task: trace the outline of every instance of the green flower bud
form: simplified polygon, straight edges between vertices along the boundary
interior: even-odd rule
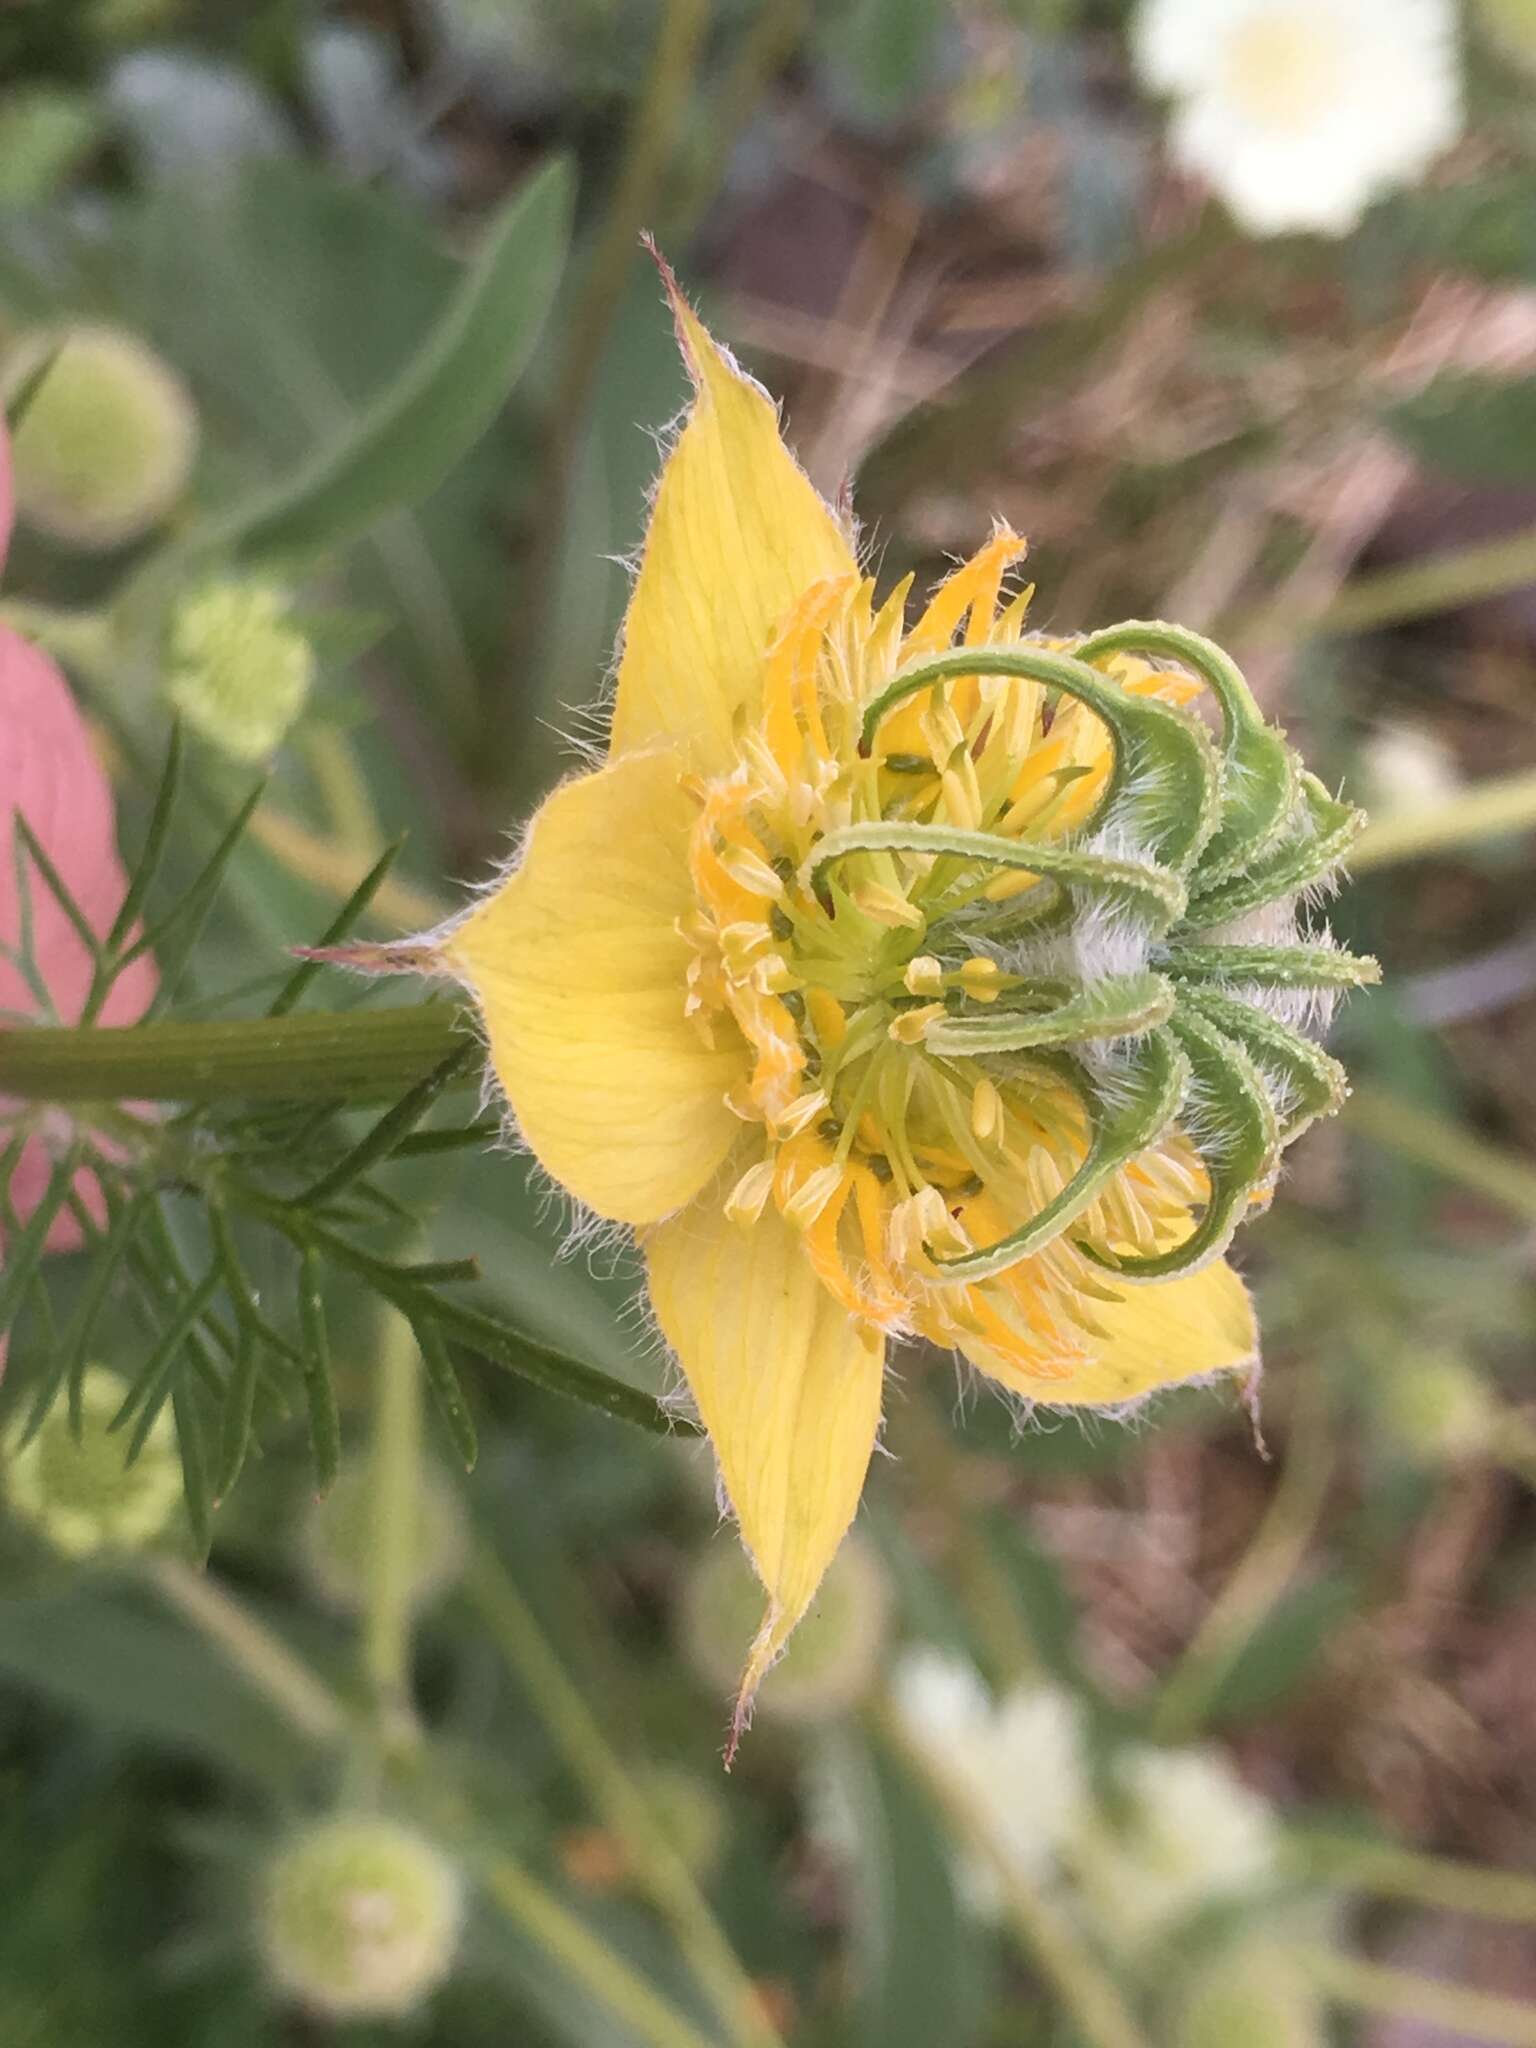
[[[262,1880],[259,1941],[268,1972],[279,1987],[309,2009],[334,2019],[398,2016],[412,2012],[449,1972],[459,1943],[463,1914],[463,1889],[457,1871],[431,1842],[409,1828],[381,1817],[344,1815],[315,1823],[292,1838],[271,1861]]]
[[[1325,2048],[1330,2038],[1320,2002],[1301,1964],[1282,1948],[1261,1940],[1233,1946],[1201,1973],[1180,2002],[1172,2039],[1182,2048],[1314,2048]]]
[[[170,625],[165,693],[170,703],[194,731],[232,758],[244,761],[264,759],[276,750],[305,706],[317,666],[310,642],[289,620],[289,594],[265,581],[229,579],[212,583],[183,597],[175,608]]]
[[[311,1508],[305,1526],[302,1551],[314,1589],[327,1604],[346,1612],[360,1611],[367,1599],[374,1494],[370,1460],[364,1455],[345,1461],[330,1491]],[[437,1469],[424,1467],[413,1516],[414,1535],[410,1590],[413,1607],[427,1606],[452,1585],[462,1573],[468,1551],[465,1517],[457,1492]],[[391,1508],[397,1514],[410,1513],[410,1505],[401,1501]]]
[[[1378,1397],[1384,1423],[1394,1442],[1406,1455],[1425,1463],[1452,1462],[1488,1452],[1497,1431],[1497,1407],[1480,1375],[1455,1353],[1441,1349],[1410,1353],[1388,1364],[1379,1382]]]
[[[4,1486],[13,1513],[33,1525],[58,1552],[73,1558],[146,1546],[167,1530],[181,1498],[183,1486],[176,1431],[168,1409],[161,1409],[133,1465],[126,1464],[127,1432],[108,1433],[126,1390],[119,1376],[94,1365],[85,1371],[81,1393],[82,1427],[78,1442],[72,1431],[67,1404],[57,1403],[31,1441],[21,1446],[15,1432],[4,1463]]]
[[[839,1717],[857,1703],[873,1682],[887,1635],[890,1597],[884,1566],[870,1544],[856,1532],[844,1540],[784,1658],[764,1680],[756,1702],[766,1715],[800,1723],[817,1723]],[[728,1696],[735,1692],[748,1648],[761,1622],[762,1588],[741,1550],[719,1543],[699,1554],[684,1588],[680,1618],[682,1648],[704,1683]]]
[[[12,393],[51,355],[51,365],[33,394],[13,438],[14,485],[19,512],[31,525],[63,542],[86,548],[111,548],[135,538],[157,523],[180,497],[190,476],[196,449],[197,419],[191,396],[175,372],[134,335],[114,327],[84,324],[25,336],[5,363],[5,390]]]

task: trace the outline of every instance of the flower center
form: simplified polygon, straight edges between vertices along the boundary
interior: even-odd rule
[[[1088,1144],[1082,1100],[1041,1062],[989,1062],[944,1049],[941,1026],[1060,997],[1059,981],[1020,969],[1020,942],[1070,908],[1066,893],[1038,874],[980,866],[963,851],[931,850],[923,836],[1063,831],[1103,789],[1104,749],[1076,760],[1071,719],[1045,734],[1040,701],[1011,678],[963,678],[888,720],[875,746],[863,743],[862,710],[891,674],[894,653],[847,587],[821,586],[800,605],[769,658],[763,722],[743,736],[732,771],[692,789],[700,809],[689,856],[697,906],[683,928],[694,947],[685,1004],[707,1041],[738,1032],[750,1062],[730,1106],[763,1136],[761,1154],[739,1178],[726,1207],[744,1222],[772,1203],[802,1233],[817,1273],[850,1310],[886,1328],[912,1324],[942,1277],[932,1257],[1003,1236],[1009,1217],[1038,1211],[1074,1173]],[[1043,936],[1042,957],[1072,941]],[[1188,1198],[1183,1176],[1168,1202]]]
[[[1224,66],[1226,92],[1239,115],[1257,126],[1277,130],[1300,127],[1314,120],[1318,107],[1336,94],[1344,70],[1345,40],[1340,26],[1318,6],[1279,6],[1264,10],[1233,31],[1228,40]]]

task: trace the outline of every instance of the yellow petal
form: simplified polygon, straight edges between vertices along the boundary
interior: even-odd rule
[[[680,341],[695,387],[695,402],[662,471],[623,635],[611,744],[614,756],[661,741],[691,750],[696,764],[708,769],[728,761],[733,723],[740,708],[757,704],[765,653],[789,607],[817,580],[855,574],[854,558],[844,531],[784,446],[772,400],[712,340],[664,270]]]
[[[717,1169],[742,1129],[722,1098],[748,1067],[739,1036],[711,1051],[684,1012],[689,947],[674,925],[693,903],[685,856],[695,810],[682,788],[676,757],[652,755],[629,759],[561,787],[538,811],[519,867],[448,936],[444,962],[470,986],[483,1013],[493,1067],[528,1143],[542,1165],[580,1200],[605,1217],[631,1223],[652,1222],[687,1204]]]
[[[732,1751],[749,1712],[752,1694],[806,1610],[856,1511],[879,1425],[884,1353],[882,1336],[852,1319],[815,1278],[799,1237],[771,1207],[752,1225],[729,1222],[712,1196],[647,1235],[646,1246],[651,1297],[662,1333],[680,1360],[712,1444],[744,1542],[769,1598],[765,1620],[749,1654],[732,1728]]]
[[[1092,1338],[1093,1354],[1064,1377],[1036,1376],[1014,1360],[1006,1360],[978,1337],[962,1336],[965,1355],[1003,1385],[1043,1405],[1069,1407],[1115,1407],[1160,1389],[1210,1374],[1255,1366],[1259,1356],[1258,1328],[1246,1286],[1227,1263],[1216,1262],[1186,1277],[1115,1290],[1118,1299],[1092,1302],[1093,1322],[1105,1336]]]

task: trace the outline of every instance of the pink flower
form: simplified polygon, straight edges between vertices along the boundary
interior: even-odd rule
[[[22,904],[18,886],[14,816],[22,813],[91,927],[104,935],[111,925],[127,885],[117,847],[112,789],[66,681],[52,661],[8,627],[0,626],[0,940],[14,949],[22,935]],[[50,996],[54,1022],[78,1020],[93,977],[90,953],[45,884],[27,862],[32,920],[32,955],[39,979]],[[105,1024],[129,1024],[141,1016],[156,990],[156,966],[147,954],[125,971],[113,985],[97,1020]],[[11,1182],[12,1201],[22,1222],[37,1207],[51,1174],[50,1130],[26,1144]],[[39,1005],[26,976],[8,958],[0,957],[0,1013],[0,1030],[17,1014],[36,1019]],[[14,506],[9,443],[0,428],[0,565],[9,545]],[[81,1244],[80,1225],[66,1210],[57,1217],[48,1235],[49,1250],[70,1250]],[[93,1177],[83,1174],[77,1190],[93,1212],[100,1214],[100,1194]],[[0,1097],[0,1146],[9,1140],[4,1126],[23,1107]]]

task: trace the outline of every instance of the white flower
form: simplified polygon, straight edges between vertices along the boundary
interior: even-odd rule
[[[995,1706],[972,1665],[925,1647],[902,1656],[892,1677],[893,1700],[909,1738],[968,1796],[1017,1878],[1033,1884],[1049,1875],[1062,1839],[1078,1822],[1087,1797],[1079,1708],[1068,1692],[1049,1684],[1021,1684]],[[991,1870],[978,1860],[965,1862],[963,1876],[973,1903],[989,1912],[995,1907],[996,1887]]]
[[[1460,132],[1461,92],[1454,0],[1143,0],[1133,33],[1136,67],[1151,88],[1177,98],[1171,141],[1180,161],[1212,182],[1242,226],[1256,235],[1303,228],[1336,235],[1349,231],[1372,199],[1390,187],[1412,181]]]
[[[1280,1835],[1267,1802],[1242,1783],[1222,1753],[1211,1749],[1162,1750],[1147,1748],[1128,1756],[1123,1774],[1129,1809],[1120,1826],[1106,1813],[1096,1811],[1065,1849],[1084,1901],[1101,1931],[1127,1950],[1135,1949],[1208,1904],[1259,1892],[1276,1878]]]

